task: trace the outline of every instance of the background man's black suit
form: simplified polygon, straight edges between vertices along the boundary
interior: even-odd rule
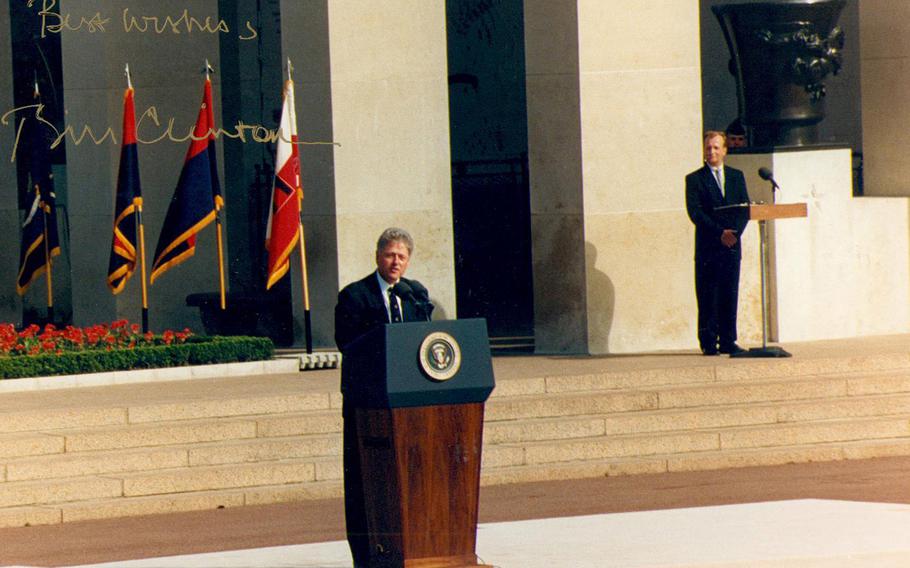
[[[685,180],[687,213],[695,226],[695,267],[696,295],[698,306],[698,338],[702,350],[709,354],[720,347],[721,351],[728,349],[736,342],[736,321],[741,255],[741,235],[748,221],[747,208],[735,208],[723,211],[715,211],[720,206],[749,202],[745,178],[740,170],[724,166],[725,192],[724,196],[709,167],[705,166],[687,175]],[[726,228],[736,231],[736,242],[731,248],[721,243],[721,235]]]

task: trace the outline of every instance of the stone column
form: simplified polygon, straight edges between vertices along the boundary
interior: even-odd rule
[[[692,226],[684,211],[684,175],[701,165],[701,108],[698,4],[669,1],[643,3],[633,0],[604,2],[597,0],[525,1],[529,132],[534,257],[536,338],[539,351],[607,353],[688,347],[696,345]],[[717,64],[726,64],[725,53]]]
[[[426,284],[437,307],[436,318],[456,318],[455,305],[448,114],[445,3],[419,0],[389,0],[377,3],[348,0],[302,3],[286,0],[282,3],[283,46],[289,56],[297,63],[300,136],[306,142],[320,142],[302,146],[301,155],[305,196],[303,208],[307,234],[314,334],[322,344],[333,344],[333,309],[338,289],[375,269],[375,239],[388,225],[409,229],[417,244],[408,275]],[[299,294],[296,282],[291,294]]]

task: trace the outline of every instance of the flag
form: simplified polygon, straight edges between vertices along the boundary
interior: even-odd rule
[[[120,293],[134,272],[137,262],[137,239],[138,217],[142,202],[138,160],[135,120],[134,97],[134,88],[128,87],[124,96],[122,140],[115,204],[112,247],[107,280],[109,287],[115,295]]]
[[[158,276],[192,256],[195,251],[197,233],[213,221],[224,203],[217,174],[217,166],[215,154],[214,117],[212,103],[211,80],[207,77],[205,82],[203,98],[195,126],[191,143],[158,240],[150,280],[152,284]]]
[[[299,240],[300,213],[303,194],[300,182],[300,169],[298,152],[293,82],[289,80],[285,82],[280,128],[281,135],[277,143],[275,163],[276,167],[266,235],[266,248],[268,252],[267,275],[267,290],[286,274],[289,268],[289,257]]]
[[[22,226],[22,234],[19,269],[16,286],[18,295],[24,295],[32,282],[45,273],[52,258],[60,254],[60,249],[56,218],[55,197],[49,154],[51,141],[49,129],[39,121],[29,120],[26,136],[31,205]],[[39,99],[36,85],[35,98]]]

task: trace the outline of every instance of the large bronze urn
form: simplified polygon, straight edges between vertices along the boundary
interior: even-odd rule
[[[817,125],[824,117],[825,86],[823,80],[830,74],[837,74],[841,66],[844,35],[835,24],[847,0],[782,0],[778,2],[763,2],[717,5],[712,8],[722,27],[732,57],[730,70],[735,74],[740,118],[749,132],[752,146],[803,146],[818,143]]]

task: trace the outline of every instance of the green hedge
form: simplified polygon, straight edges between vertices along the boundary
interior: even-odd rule
[[[0,357],[0,378],[16,378],[156,368],[263,360],[273,358],[274,346],[270,339],[257,337],[214,337],[192,336],[183,344],[166,345],[107,351],[99,350],[68,352],[55,355]]]

